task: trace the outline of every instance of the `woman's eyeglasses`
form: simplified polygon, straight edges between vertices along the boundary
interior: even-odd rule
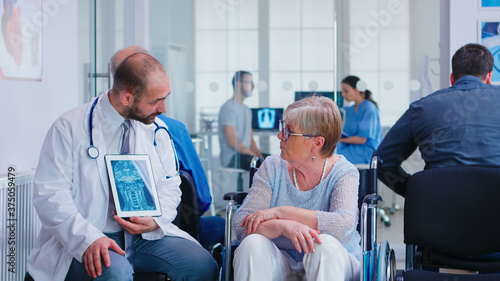
[[[283,135],[284,141],[287,141],[289,139],[290,135],[295,136],[313,137],[315,137],[317,136],[306,134],[291,133],[288,129],[285,128],[285,123],[283,120],[279,120],[279,129],[282,133]]]

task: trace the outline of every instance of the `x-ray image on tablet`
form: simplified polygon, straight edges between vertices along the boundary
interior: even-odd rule
[[[119,217],[144,216],[161,216],[161,210],[158,197],[151,166],[150,160],[148,155],[106,155],[105,159],[112,192],[117,214]]]

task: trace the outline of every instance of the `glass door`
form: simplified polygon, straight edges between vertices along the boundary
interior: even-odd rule
[[[112,55],[118,50],[127,46],[147,42],[148,34],[142,30],[137,30],[145,20],[148,1],[120,0],[109,0],[105,1],[90,0],[86,1],[78,1],[79,31],[79,89],[80,103],[84,103],[104,92],[111,88],[112,82],[112,78],[109,74],[108,62]]]
[[[223,205],[222,194],[229,191],[235,191],[239,175],[223,169],[218,129],[218,114],[222,105],[233,97],[232,78],[237,70],[251,71],[255,87],[252,92],[242,103],[249,108],[285,108],[296,100],[296,94],[302,92],[324,92],[336,100],[339,87],[337,81],[339,74],[337,48],[337,17],[340,0],[186,0],[181,1],[169,0],[83,0],[79,2],[79,63],[80,103],[84,103],[110,88],[113,79],[109,76],[108,61],[117,50],[132,45],[139,45],[147,49],[162,63],[170,77],[172,93],[167,99],[167,116],[181,121],[193,136],[202,139],[197,148],[213,191],[213,197],[218,207]],[[279,154],[278,130],[260,131],[254,130],[254,139],[261,151],[270,154]],[[248,189],[248,172],[243,174],[243,188]]]

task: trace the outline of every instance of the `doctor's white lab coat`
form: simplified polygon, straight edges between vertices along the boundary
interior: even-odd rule
[[[93,143],[99,150],[99,158],[91,159],[87,154],[90,140],[88,123],[91,105],[95,100],[67,112],[57,119],[47,133],[41,152],[35,177],[33,201],[42,224],[41,230],[28,259],[27,270],[35,280],[64,280],[73,258],[81,262],[84,252],[94,241],[103,236],[102,230],[106,224],[110,192],[104,157],[106,150],[103,137],[108,131],[103,122],[104,117],[100,103],[103,98],[109,98],[103,93],[95,108],[93,118]],[[182,237],[197,242],[188,234],[171,223],[177,214],[176,208],[180,202],[179,176],[166,179],[165,169],[170,175],[176,174],[173,150],[168,135],[164,130],[160,130],[156,137],[158,153],[153,144],[154,124],[146,125],[131,119],[135,134],[135,142],[132,151],[136,154],[146,154],[150,156],[162,211],[162,217],[154,217],[160,227],[153,232],[142,234],[143,238],[149,240],[160,239],[166,235]],[[156,122],[161,126],[167,126],[157,117]]]

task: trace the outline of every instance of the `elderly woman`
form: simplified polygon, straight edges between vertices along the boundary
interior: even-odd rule
[[[358,214],[357,201],[358,195],[359,175],[357,169],[343,157],[332,154],[341,136],[341,118],[338,108],[332,100],[324,97],[313,96],[293,103],[285,111],[279,134],[281,154],[267,157],[254,177],[253,184],[245,201],[235,216],[236,232],[237,238],[242,241],[235,254],[234,264],[235,280],[358,280],[360,268],[360,237],[356,229]]]

